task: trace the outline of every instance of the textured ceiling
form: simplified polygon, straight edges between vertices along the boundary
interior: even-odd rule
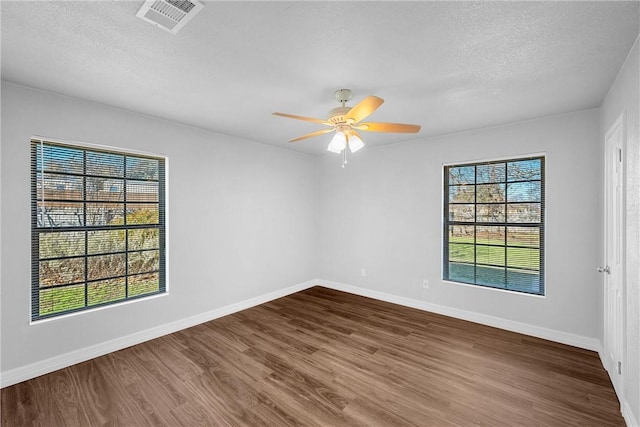
[[[248,139],[315,154],[325,153],[329,134],[289,145],[286,140],[319,129],[319,125],[271,116],[274,111],[324,118],[330,109],[339,105],[332,95],[337,88],[352,88],[355,103],[369,94],[385,98],[385,103],[370,117],[371,121],[415,123],[423,126],[418,135],[363,133],[364,141],[371,146],[429,137],[599,106],[639,32],[640,2],[278,2],[208,1],[203,11],[175,36],[134,17],[143,1],[16,2],[0,1],[2,41],[2,76],[4,80],[91,100]]]

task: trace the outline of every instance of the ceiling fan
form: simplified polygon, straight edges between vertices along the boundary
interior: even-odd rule
[[[393,123],[384,123],[372,122],[362,123],[361,121],[371,114],[383,104],[384,100],[375,96],[369,96],[352,107],[344,105],[353,97],[350,89],[340,89],[335,92],[336,99],[343,105],[329,111],[329,116],[326,120],[276,112],[273,115],[322,124],[331,128],[316,131],[290,140],[290,143],[336,131],[326,150],[339,154],[343,152],[343,168],[346,161],[346,149],[347,145],[351,152],[356,152],[365,145],[358,131],[405,133],[418,133],[421,127],[417,125]]]

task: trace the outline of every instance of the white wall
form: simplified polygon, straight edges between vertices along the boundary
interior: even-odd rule
[[[610,89],[601,107],[601,141],[604,142],[604,135],[621,113],[626,113],[626,177],[625,181],[626,189],[626,340],[625,366],[623,370],[625,389],[625,397],[636,423],[640,421],[640,196],[640,99],[640,39],[637,39],[615,82]]]
[[[2,198],[2,306],[2,373],[11,370],[195,315],[307,281],[315,276],[317,199],[316,161],[314,157],[71,98],[2,82],[1,194]],[[170,295],[30,325],[30,180],[29,139],[33,135],[139,150],[168,156],[169,272]]]
[[[337,157],[325,156],[320,160],[319,179],[320,217],[319,278],[431,304],[544,328],[574,337],[575,342],[586,340],[597,344],[600,320],[598,316],[600,279],[594,268],[598,265],[601,242],[601,187],[599,129],[599,110],[594,109],[537,120],[402,144],[364,149],[353,156],[346,169],[341,169]],[[527,155],[534,153],[546,153],[546,298],[446,282],[441,281],[442,187],[443,164]],[[429,279],[430,288],[422,289],[422,279]],[[366,268],[367,277],[361,277],[361,268]]]

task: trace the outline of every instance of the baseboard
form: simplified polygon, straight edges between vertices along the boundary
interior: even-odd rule
[[[1,373],[0,378],[0,387],[3,388],[66,367],[187,328],[298,292],[317,285],[354,294],[474,322],[562,343],[594,351],[601,353],[601,343],[596,339],[590,338],[474,312],[458,309],[345,284],[321,279],[315,279],[232,304],[187,318],[161,325],[153,328],[48,359]],[[627,411],[631,420],[635,419],[627,406]]]
[[[524,323],[484,314],[459,309],[395,295],[327,280],[317,279],[316,284],[325,287],[358,295],[401,305],[486,325],[524,334],[594,351],[600,352],[601,346],[600,341],[596,339]]]
[[[0,378],[0,388],[2,388],[88,360],[184,329],[231,314],[298,292],[316,285],[316,281],[312,280],[225,306],[214,310],[176,321],[165,324],[126,336],[57,356],[38,362],[1,373]]]

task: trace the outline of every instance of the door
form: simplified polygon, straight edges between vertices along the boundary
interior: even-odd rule
[[[622,379],[621,370],[624,369],[623,363],[624,275],[624,235],[625,231],[623,162],[625,136],[624,115],[621,115],[607,132],[605,138],[605,153],[604,226],[604,266],[598,269],[604,277],[604,363],[618,396],[622,396]]]

